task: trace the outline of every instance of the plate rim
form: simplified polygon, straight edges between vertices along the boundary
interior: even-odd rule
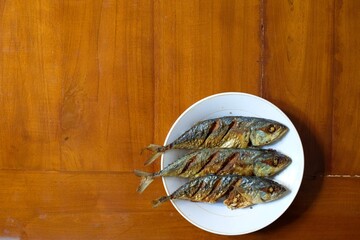
[[[197,224],[193,221],[180,210],[173,200],[170,200],[172,204],[177,211],[183,217],[189,222],[193,225],[203,230],[214,234],[232,236],[248,234],[262,229],[266,227],[274,222],[283,215],[285,211],[289,208],[295,199],[300,189],[304,176],[305,162],[303,145],[299,134],[295,126],[289,117],[278,107],[270,101],[258,96],[249,93],[241,92],[223,92],[211,95],[210,95],[197,101],[191,105],[184,111],[180,114],[169,130],[166,137],[164,141],[164,145],[166,145],[171,134],[173,130],[178,123],[183,117],[185,115],[192,109],[197,105],[201,104],[203,102],[213,98],[225,96],[229,95],[244,96],[252,98],[256,98],[256,99],[271,105],[275,109],[281,113],[292,125],[295,130],[295,133],[299,140],[301,153],[300,159],[302,159],[301,177],[299,180],[299,186],[296,190],[290,190],[295,193],[293,198],[287,207],[282,210],[278,216],[271,221],[265,225],[259,228],[251,229],[247,231],[243,231],[235,233],[222,232],[203,227]],[[162,177],[163,186],[167,195],[169,194],[165,181],[165,177]],[[161,169],[165,168],[164,167],[164,153],[161,157]]]

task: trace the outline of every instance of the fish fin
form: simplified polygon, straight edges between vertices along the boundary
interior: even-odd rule
[[[163,147],[163,146],[155,144],[149,144],[148,146],[141,149],[140,154],[143,154],[144,151],[147,150],[154,152],[158,152],[157,150],[162,147]]]
[[[229,209],[233,210],[241,208],[245,208],[254,205],[251,202],[242,200],[240,198],[239,202],[235,203],[230,202],[232,201],[226,202],[225,203],[226,199],[224,202],[224,203]]]
[[[138,170],[134,170],[135,175],[141,177],[141,181],[139,187],[137,188],[137,192],[140,193],[142,193],[150,184],[154,179],[152,173],[145,172]]]
[[[162,147],[163,149],[163,146],[155,144],[151,144],[147,146],[146,149],[154,152],[157,152],[161,151]]]
[[[161,156],[166,149],[165,148],[165,147],[159,145],[153,144],[151,144],[145,148],[151,151],[156,152],[146,161],[145,161],[144,165],[146,166],[150,164],[160,156]]]
[[[146,172],[139,170],[135,169],[134,172],[135,175],[139,177],[147,176],[151,176],[154,174],[147,172]]]
[[[245,193],[244,189],[238,186],[234,186],[234,190],[238,193],[242,194]]]
[[[232,210],[240,208],[244,208],[252,205],[252,203],[251,199],[247,195],[243,189],[238,186],[234,186],[234,189],[229,195],[223,202],[228,208]]]
[[[170,196],[163,196],[159,198],[152,201],[152,204],[154,208],[158,207],[160,205],[164,202],[169,200],[170,198]]]
[[[160,156],[164,153],[162,152],[157,152],[151,156],[146,162],[145,160],[144,166],[146,166],[150,164],[154,161]]]
[[[243,188],[242,188],[238,186],[233,187],[238,194],[239,202],[238,208],[244,208],[253,205],[251,197],[247,194],[246,193]]]

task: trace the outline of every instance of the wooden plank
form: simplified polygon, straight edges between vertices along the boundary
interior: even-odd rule
[[[116,1],[91,2],[84,1],[61,3],[46,2],[33,2],[23,6],[19,3],[4,4],[2,44],[3,53],[1,57],[2,76],[1,114],[6,117],[1,118],[3,129],[0,135],[3,146],[0,151],[2,169],[31,169],[100,170],[129,171],[133,169],[133,162],[144,162],[143,158],[139,153],[141,148],[152,141],[153,131],[153,71],[152,44],[152,1],[134,4],[124,1],[116,5]],[[22,16],[20,20],[11,13],[15,12]],[[117,15],[115,4],[120,10]],[[61,146],[61,164],[60,161],[60,144]],[[12,161],[5,161],[11,157]]]
[[[268,234],[273,234],[282,239],[341,239],[347,237],[359,238],[360,234],[358,227],[360,223],[360,204],[353,200],[359,195],[357,189],[360,182],[360,178],[355,178],[333,177],[323,178],[319,177],[314,179],[305,179],[295,200],[286,212],[275,222],[262,231],[261,231],[264,236]]]
[[[360,159],[360,150],[356,143],[355,138],[360,135],[360,113],[359,109],[360,103],[360,78],[359,74],[360,48],[360,44],[358,27],[360,23],[359,17],[360,11],[360,2],[355,0],[349,0],[345,1],[336,1],[335,8],[336,13],[335,16],[335,67],[333,95],[333,111],[334,115],[333,122],[333,135],[332,140],[333,152],[331,166],[331,174],[360,174],[360,162],[355,160]]]
[[[140,181],[141,180],[132,174],[110,173],[97,173],[91,174],[76,172],[77,173],[40,172],[0,171],[0,180],[5,187],[0,188],[0,236],[7,235],[31,235],[31,229],[29,234],[27,228],[33,228],[38,229],[38,221],[45,225],[40,228],[39,237],[33,237],[37,239],[46,237],[42,234],[53,234],[53,238],[58,238],[81,234],[85,237],[87,232],[91,234],[90,228],[92,224],[87,220],[92,219],[100,226],[96,227],[98,235],[104,230],[101,218],[108,219],[103,222],[108,225],[107,221],[112,219],[112,215],[119,217],[127,216],[130,222],[134,221],[132,212],[140,212],[144,214],[154,211],[150,201],[166,193],[163,189],[161,180],[154,181],[144,193],[140,195],[135,191]],[[84,221],[84,228],[76,229],[75,225],[69,233],[65,230],[71,222],[79,224],[79,221]],[[170,203],[162,207],[158,212],[173,211]],[[57,224],[51,227],[46,224],[53,224]],[[124,227],[119,226],[122,230],[120,231],[125,231]],[[101,217],[97,219],[93,219],[97,216]],[[70,218],[74,219],[69,222]]]
[[[145,237],[151,239],[167,239],[171,236],[175,239],[203,238],[210,239],[217,239],[221,237],[199,229],[188,222],[174,209],[170,203],[166,203],[155,209],[151,208],[150,201],[164,193],[161,181],[157,179],[141,196],[135,192],[139,179],[130,174],[84,173],[35,172],[1,171],[0,178],[3,186],[0,190],[0,230],[2,236],[21,236],[25,239],[62,239],[66,238],[79,239],[99,238],[106,239],[137,239]],[[358,238],[360,234],[358,227],[360,223],[360,204],[353,200],[359,198],[360,194],[357,187],[360,183],[360,178],[316,178],[305,179],[296,199],[287,211],[274,223],[264,229],[254,233],[242,236],[241,239],[277,239],[281,238],[292,239],[302,238],[307,239],[331,239],[345,237],[353,237]]]
[[[46,2],[36,1],[27,2],[15,1],[2,1],[0,5],[1,14],[0,31],[0,116],[0,169],[58,169],[60,165],[59,126],[59,116],[60,108],[62,71],[61,66],[62,53],[60,48],[61,42],[61,33],[59,27],[61,23],[60,6],[57,2],[50,1]]]
[[[265,8],[265,55],[264,78],[264,96],[283,110],[294,123],[301,137],[305,153],[305,174],[311,176],[330,172],[331,158],[332,106],[333,37],[333,12],[334,6],[332,1],[266,1]]]
[[[259,1],[219,1],[187,0],[170,1],[154,0],[154,66],[156,86],[155,91],[155,140],[159,145],[163,142],[170,127],[176,119],[187,107],[206,96],[225,91],[242,91],[260,95],[260,86],[259,79],[260,70],[259,61],[260,57],[259,18]]]
[[[8,213],[13,213],[21,217],[32,217],[32,214],[37,214],[34,210],[41,212],[56,211],[67,213],[86,212],[95,209],[102,211],[153,211],[151,201],[165,193],[163,188],[161,179],[157,179],[141,194],[137,194],[136,189],[140,182],[140,178],[131,173],[97,173],[91,174],[91,172],[86,173],[76,172],[72,173],[60,172],[42,172],[2,171],[0,174],[2,182],[8,185],[1,190],[1,212],[5,214]],[[169,210],[170,205],[165,205],[160,210]]]
[[[0,1],[0,183],[0,237],[17,237],[24,239],[226,239],[231,237],[212,234],[197,228],[187,221],[168,203],[154,210],[150,201],[165,193],[160,179],[156,180],[141,196],[135,192],[140,180],[129,171],[141,167],[148,154],[140,155],[140,149],[151,142],[162,143],[170,126],[182,111],[196,101],[211,94],[223,91],[243,91],[265,96],[285,111],[295,123],[303,140],[306,158],[305,178],[296,200],[281,217],[265,229],[238,238],[245,239],[360,239],[359,176],[359,152],[355,144],[355,137],[359,132],[359,80],[357,63],[360,55],[357,29],[360,6],[356,0],[284,1],[188,0],[180,1],[148,0],[58,1],[37,0],[33,1]],[[265,27],[265,37],[261,31],[262,22]],[[150,170],[158,170],[158,162]]]
[[[66,75],[63,84],[63,97],[61,117],[62,139],[62,161],[61,170],[126,171],[132,171],[135,162],[144,162],[144,157],[139,155],[141,148],[152,142],[153,134],[153,55],[152,1],[72,1],[64,3],[64,50],[65,54],[64,65]]]

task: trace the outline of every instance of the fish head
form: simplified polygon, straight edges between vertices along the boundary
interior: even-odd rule
[[[251,128],[250,137],[250,141],[252,146],[262,146],[270,143],[275,141],[280,138],[288,131],[288,127],[278,122],[266,119],[256,119],[252,124]]]
[[[264,186],[259,189],[259,196],[262,202],[269,202],[280,198],[286,193],[287,189],[281,185],[273,181],[269,180],[267,180],[265,186]]]
[[[265,177],[272,176],[279,172],[292,163],[291,158],[274,150],[268,149],[270,150],[267,150],[256,159],[254,163],[254,174],[257,176],[261,177]]]

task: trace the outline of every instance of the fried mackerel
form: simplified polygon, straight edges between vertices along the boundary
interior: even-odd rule
[[[164,168],[164,169],[155,173],[149,173],[137,170],[134,171],[136,175],[141,177],[141,182],[137,190],[139,192],[143,192],[150,183],[157,177],[173,177],[194,178],[204,176],[210,174],[226,175],[227,174],[236,174],[244,176],[250,176],[254,175],[260,177],[270,177],[284,169],[291,163],[291,159],[287,156],[271,149],[224,149],[215,148],[211,149],[203,149],[192,152],[178,159]]]
[[[219,200],[220,198],[225,197],[224,203],[228,208],[233,209],[244,208],[253,205],[272,201],[281,198],[285,193],[287,191],[285,187],[274,181],[269,179],[252,176],[226,175],[218,176],[220,175],[207,175],[207,176],[196,178],[183,185],[173,193],[170,195],[161,197],[153,201],[153,207],[156,207],[162,203],[169,200],[176,199],[189,200],[195,202],[204,202],[213,203]]]
[[[286,126],[278,122],[272,120],[252,117],[232,116],[218,118],[205,120],[198,123],[193,126],[173,142],[165,146],[150,144],[147,149],[155,152],[145,163],[146,166],[152,162],[164,152],[170,149],[186,149],[219,148],[245,148],[251,146],[261,146],[272,143],[282,137],[288,130]]]

